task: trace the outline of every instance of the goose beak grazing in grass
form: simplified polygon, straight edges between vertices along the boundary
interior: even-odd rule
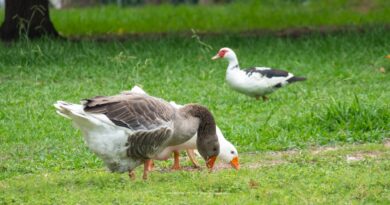
[[[198,163],[195,156],[194,151],[197,147],[197,133],[192,138],[185,142],[181,144],[173,146],[170,146],[166,148],[153,159],[163,160],[168,158],[174,152],[174,163],[171,169],[177,170],[181,169],[180,165],[179,154],[181,150],[186,150],[189,157],[191,161],[195,167],[199,167]],[[227,140],[225,138],[222,132],[218,126],[216,126],[216,132],[219,142],[220,148],[220,152],[218,156],[222,161],[226,163],[230,163],[232,167],[238,170],[240,166],[239,165],[238,154],[237,150],[233,144]],[[126,91],[122,93],[132,92],[143,94],[147,94],[143,89],[135,85],[130,91]],[[172,101],[169,103],[174,107],[178,109],[182,108],[184,106],[179,105]],[[211,159],[209,162],[213,164],[215,160]]]
[[[91,150],[93,152],[104,161],[107,167],[114,172],[124,172],[128,171],[131,178],[135,178],[133,170],[143,163],[144,167],[143,179],[147,179],[148,173],[153,159],[161,152],[168,147],[178,145],[187,141],[197,134],[196,146],[200,154],[204,159],[208,168],[213,169],[214,163],[220,153],[220,141],[217,136],[216,126],[213,115],[206,107],[196,104],[188,104],[180,108],[176,108],[167,102],[159,98],[139,93],[126,92],[122,94],[114,96],[99,96],[87,99],[81,104],[74,104],[61,101],[54,104],[58,114],[71,119],[76,127],[81,129],[86,143]]]
[[[236,55],[232,49],[228,48],[221,48],[217,54],[211,60],[216,60],[220,58],[226,59],[229,62],[226,74],[226,80],[229,86],[236,91],[255,98],[259,99],[261,96],[265,102],[269,98],[265,95],[267,95],[286,85],[294,82],[307,80],[303,77],[295,77],[293,74],[286,71],[264,67],[255,67],[244,70],[240,69]]]

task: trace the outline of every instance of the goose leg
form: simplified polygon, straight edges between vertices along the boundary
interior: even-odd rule
[[[152,171],[154,167],[154,162],[152,159],[150,164],[148,164],[149,168],[148,166],[148,171]]]
[[[200,165],[196,159],[195,153],[193,149],[187,149],[186,152],[187,150],[187,154],[190,160],[193,164],[193,165],[195,168],[199,168],[200,166]]]
[[[180,161],[179,157],[180,155],[179,151],[173,151],[174,155],[174,163],[171,169],[175,170],[179,170],[181,169],[180,165]]]
[[[150,168],[152,163],[153,163],[151,159],[146,159],[148,160],[145,160],[144,164],[144,168],[143,179],[146,180],[147,180],[148,176],[147,177],[149,169]]]
[[[266,96],[262,96],[263,101],[267,101],[269,98]]]
[[[135,174],[133,170],[129,170],[129,173],[128,173],[130,180],[135,180]]]

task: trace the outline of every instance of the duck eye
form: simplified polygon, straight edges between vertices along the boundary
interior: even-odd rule
[[[213,151],[217,151],[217,148],[215,147],[214,146]]]
[[[231,154],[234,154],[236,152],[232,151],[231,150]]]

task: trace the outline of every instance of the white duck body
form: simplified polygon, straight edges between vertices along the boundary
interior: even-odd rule
[[[233,89],[241,93],[257,98],[273,92],[278,89],[288,84],[293,82],[305,80],[305,78],[301,77],[295,77],[293,74],[286,71],[264,67],[256,67],[249,69],[241,70],[239,66],[238,60],[234,51],[229,48],[222,48],[212,59],[224,58],[228,60],[229,64],[226,73],[226,81],[229,86]]]
[[[225,138],[222,132],[218,126],[216,124],[216,132],[220,146],[220,152],[218,157],[222,160],[227,163],[230,163],[233,158],[238,157],[238,152],[234,145]],[[166,147],[163,151],[156,155],[154,159],[161,160],[167,160],[171,155],[173,151],[178,151],[192,149],[196,149],[197,147],[196,140],[197,142],[197,134],[195,134],[192,138],[185,142],[181,144],[173,146]],[[121,92],[124,93],[133,92],[143,94],[147,94],[143,89],[137,86],[135,86],[129,91]],[[168,102],[174,107],[178,109],[183,107],[183,105],[181,105],[177,104],[173,101]]]
[[[273,92],[279,88],[287,84],[286,79],[293,77],[293,75],[289,72],[287,77],[278,77],[268,78],[257,72],[247,72],[238,68],[229,69],[228,67],[226,74],[226,81],[229,86],[233,89],[239,92],[253,97],[262,96]],[[270,70],[272,68],[262,67],[257,67],[253,69],[256,69],[257,71]],[[276,85],[280,85],[277,88]]]

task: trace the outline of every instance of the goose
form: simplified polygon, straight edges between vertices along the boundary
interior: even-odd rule
[[[153,159],[164,160],[171,156],[171,153],[174,153],[174,163],[171,169],[177,170],[181,169],[180,164],[179,155],[180,157],[179,151],[186,150],[188,156],[195,167],[199,167],[198,163],[195,156],[194,149],[196,149],[196,145],[197,135],[195,134],[192,138],[187,141],[183,143],[178,145],[172,146],[166,148]],[[224,137],[222,132],[216,124],[216,132],[218,139],[220,143],[220,147],[219,158],[226,163],[230,163],[232,167],[238,170],[239,168],[238,152],[234,145],[230,142]],[[136,93],[144,94],[148,95],[143,89],[136,85],[129,91],[125,91],[121,93],[133,92]],[[174,107],[178,109],[182,108],[183,106],[175,103],[174,101],[168,102]]]
[[[197,133],[198,136],[196,140],[197,148],[200,154],[204,159],[208,168],[212,170],[220,151],[220,143],[216,134],[216,126],[214,118],[211,112],[204,106],[197,104],[188,104],[180,108],[176,108],[164,100],[159,98],[143,94],[135,93],[127,93],[111,96],[98,96],[83,100],[81,104],[74,104],[62,101],[57,101],[54,105],[58,114],[63,116],[72,120],[74,125],[81,130],[85,141],[90,150],[103,160],[110,171],[122,173],[128,171],[130,179],[135,179],[134,169],[138,166],[144,164],[143,179],[147,180],[152,161],[155,157],[167,147],[181,144],[187,141]]]
[[[244,70],[241,70],[238,63],[238,60],[235,53],[232,49],[224,47],[220,49],[218,53],[211,60],[216,60],[220,58],[226,59],[229,63],[227,68],[226,77],[227,84],[233,89],[239,92],[249,96],[254,97],[258,100],[261,96],[264,101],[268,100],[267,94],[269,94],[286,85],[292,83],[307,80],[303,77],[297,77],[290,73],[286,71],[264,67],[255,67]]]

